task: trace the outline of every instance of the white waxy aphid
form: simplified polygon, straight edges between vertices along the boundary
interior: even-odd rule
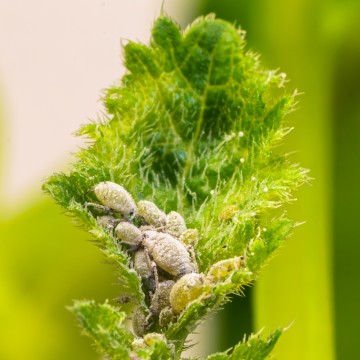
[[[96,219],[97,224],[102,227],[112,232],[116,226],[118,224],[119,220],[111,216],[101,216]]]
[[[187,229],[180,237],[179,239],[183,244],[188,245],[195,246],[199,238],[199,233],[197,229]]]
[[[107,182],[102,182],[96,185],[94,188],[95,195],[102,204],[124,215],[133,215],[137,213],[137,208],[135,203],[131,195],[122,186],[112,182],[106,181]]]
[[[170,300],[171,306],[173,310],[176,314],[180,313],[190,302],[198,298],[205,292],[208,287],[204,274],[191,273],[183,276],[178,280],[172,288],[170,294]]]
[[[153,202],[145,200],[142,200],[138,202],[138,214],[142,216],[145,220],[147,224],[152,225],[153,225],[157,228],[161,228],[165,226],[166,222],[166,214],[157,207]]]
[[[145,231],[143,234],[143,238],[142,243],[149,253],[155,262],[157,266],[174,276],[181,276],[189,273],[194,272],[194,265],[189,253],[186,248],[181,242],[170,235],[165,233],[161,233],[154,231]]]
[[[133,262],[133,266],[138,275],[140,276],[143,282],[148,289],[152,291],[155,290],[156,285],[155,283],[155,279],[152,266],[148,256],[146,256],[144,249],[139,249],[141,250],[136,251],[134,255]]]
[[[122,222],[117,225],[115,229],[115,233],[120,241],[121,241],[127,244],[136,245],[140,244],[142,240],[142,233],[140,229],[139,229],[134,225],[130,223],[126,222]]]
[[[223,260],[222,260],[212,265],[210,269],[207,274],[207,279],[214,281],[219,281],[223,280],[227,278],[236,271],[241,269],[245,267],[244,258],[243,256],[240,256]]]
[[[180,238],[180,236],[187,230],[186,225],[184,220],[182,216],[178,213],[174,211],[171,211],[166,217],[166,221],[165,232],[176,238]]]

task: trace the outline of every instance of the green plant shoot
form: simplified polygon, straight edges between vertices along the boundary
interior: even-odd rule
[[[99,350],[110,359],[181,359],[187,337],[207,315],[221,308],[231,294],[241,294],[243,288],[257,278],[262,267],[289,236],[296,225],[280,208],[293,200],[293,192],[308,179],[307,172],[282,152],[278,145],[292,128],[284,122],[284,116],[294,109],[296,94],[288,94],[284,88],[285,74],[263,69],[257,55],[245,48],[244,32],[229,23],[210,16],[198,19],[183,32],[170,18],[162,16],[155,21],[149,46],[129,41],[124,47],[124,61],[127,71],[124,77],[105,92],[104,99],[107,115],[102,122],[94,122],[83,126],[77,133],[92,140],[91,144],[76,154],[78,160],[68,174],[60,173],[49,178],[42,188],[94,237],[105,257],[116,265],[121,303],[117,306],[77,300],[70,309],[77,317],[85,333],[92,338]],[[105,181],[123,186],[137,205],[139,212],[144,200],[156,205],[158,227],[137,212],[131,215],[119,212],[105,206],[94,193],[94,188]],[[266,359],[284,329],[278,329],[266,339],[252,334],[227,352],[210,355],[208,359]],[[162,265],[161,250],[154,250],[149,242],[162,238],[172,250],[192,247],[194,258],[179,254],[180,266],[173,273]],[[134,236],[139,242],[135,249],[116,235],[129,230],[134,229]],[[141,255],[150,260],[147,277],[134,265]],[[172,211],[172,221],[183,218],[186,224],[167,230],[166,220]],[[166,304],[154,302],[162,296]],[[126,324],[133,320],[133,329]],[[139,265],[148,266],[146,259]],[[166,295],[159,295],[160,288]],[[104,227],[104,219],[110,221]]]

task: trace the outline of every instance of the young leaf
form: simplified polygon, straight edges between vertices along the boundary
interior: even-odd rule
[[[266,340],[261,339],[259,334],[251,335],[248,339],[244,338],[244,341],[237,344],[231,352],[229,351],[222,353],[213,354],[208,356],[206,360],[262,360],[268,358],[280,336],[284,330],[282,329],[277,329],[276,331],[269,335]]]
[[[130,359],[130,347],[134,336],[127,330],[123,324],[126,314],[120,311],[107,303],[99,305],[92,301],[76,301],[73,306],[69,308],[76,316],[85,334],[93,339],[99,350],[103,351],[115,360]]]

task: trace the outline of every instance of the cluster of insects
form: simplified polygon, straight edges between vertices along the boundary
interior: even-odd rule
[[[195,229],[187,229],[184,219],[179,213],[172,211],[167,214],[161,210],[151,201],[143,200],[136,203],[128,191],[118,184],[108,181],[97,184],[94,188],[94,193],[101,204],[87,203],[85,204],[94,208],[103,215],[97,217],[98,224],[110,231],[120,243],[127,245],[131,256],[131,265],[141,278],[148,308],[138,307],[133,313],[132,321],[134,333],[140,337],[155,331],[159,331],[170,324],[184,309],[190,302],[209,293],[212,285],[219,281],[226,279],[231,274],[245,266],[243,256],[220,261],[212,266],[206,275],[199,272],[194,249],[200,233]]]

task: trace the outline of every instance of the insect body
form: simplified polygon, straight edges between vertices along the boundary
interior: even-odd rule
[[[141,230],[134,225],[128,222],[121,222],[116,226],[115,231],[115,233],[119,239],[121,241],[127,244],[133,245],[137,245],[141,244],[142,238],[142,234]]]
[[[208,286],[205,276],[203,274],[191,273],[184,276],[178,280],[172,288],[170,294],[170,302],[174,313],[178,314],[186,307],[188,303],[196,299],[203,294],[206,290]]]
[[[102,227],[109,231],[109,232],[113,233],[114,230],[116,226],[119,222],[120,220],[115,218],[111,216],[101,216],[97,218],[97,224]]]
[[[174,211],[171,211],[166,217],[166,223],[165,232],[176,238],[180,238],[180,237],[186,230],[186,225],[184,220],[182,216],[178,213]]]
[[[145,324],[146,316],[145,312],[144,311],[141,307],[139,307],[135,309],[133,313],[133,322],[132,320],[133,329],[134,333],[138,336],[142,336],[141,337],[145,334],[146,330]]]
[[[150,319],[154,316],[159,316],[159,323],[161,322],[166,325],[172,320],[173,316],[170,303],[170,294],[171,290],[175,283],[174,281],[170,280],[166,280],[160,283],[159,283],[153,295],[151,300],[151,304],[149,310],[149,315],[146,319],[145,323],[148,324]]]
[[[178,277],[194,272],[196,267],[190,256],[190,254],[182,243],[168,234],[156,232],[157,231],[144,231],[142,243],[154,260],[158,266],[173,276]]]
[[[240,257],[236,257],[228,259],[222,260],[214,264],[210,269],[207,274],[207,278],[212,280],[219,281],[226,279],[226,278],[237,270],[238,270],[245,267],[244,258],[243,256],[238,256]]]
[[[137,207],[133,199],[129,193],[121,186],[115,183],[108,181],[97,184],[94,188],[94,191],[96,196],[103,205],[118,212],[123,215],[133,215],[137,213]]]
[[[182,233],[179,239],[180,241],[186,245],[190,245],[192,246],[196,244],[199,238],[199,234],[197,229],[187,229],[186,231]]]
[[[143,200],[138,202],[138,211],[139,215],[143,217],[147,224],[152,225],[153,225],[157,228],[161,228],[165,226],[166,222],[166,214],[162,211],[152,202],[145,200]]]
[[[170,294],[171,290],[175,283],[175,282],[171,280],[167,280],[158,284],[158,286],[153,296],[151,301],[150,312],[155,315],[156,315],[160,314],[161,310],[168,306],[170,306]]]
[[[156,283],[155,279],[154,270],[151,261],[146,253],[144,249],[139,249],[139,250],[135,252],[133,260],[133,266],[135,270],[141,278],[143,283],[145,286],[147,290],[154,291],[156,290]]]

